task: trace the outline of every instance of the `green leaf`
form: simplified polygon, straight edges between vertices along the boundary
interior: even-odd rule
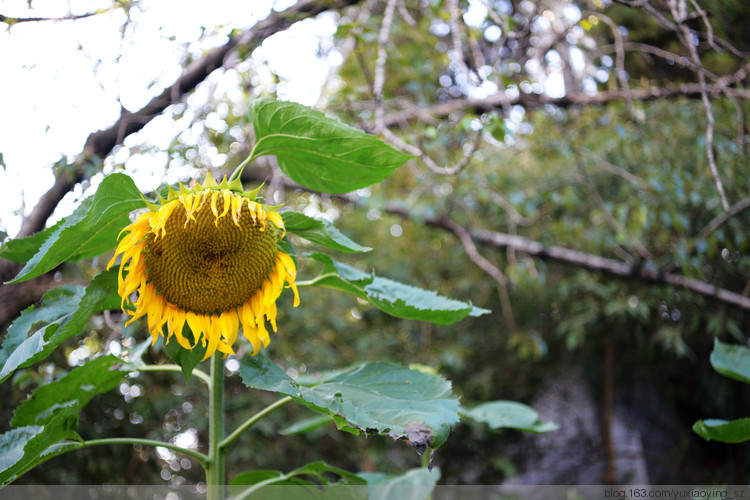
[[[265,155],[275,155],[281,170],[293,180],[311,189],[333,194],[344,193],[380,182],[412,157],[394,149],[375,137],[343,124],[307,107],[294,103],[261,98],[251,105],[253,125],[257,141],[253,150],[253,158]]]
[[[3,243],[0,247],[0,257],[18,263],[25,263],[35,255],[47,238],[63,224],[65,220],[60,220],[54,225],[33,235],[23,238],[11,239]]]
[[[395,439],[406,439],[421,453],[428,446],[436,449],[446,440],[452,426],[459,420],[458,413],[459,407],[458,398],[451,392],[451,384],[442,377],[412,370],[406,367],[389,363],[367,363],[350,368],[314,386],[303,386],[297,383],[274,363],[263,356],[259,355],[243,359],[240,370],[243,381],[248,387],[278,392],[288,395],[300,403],[317,412],[345,419],[348,425],[366,433],[375,433],[389,436]]]
[[[695,423],[692,430],[705,439],[718,441],[726,443],[738,443],[750,440],[750,417],[731,421],[715,419],[700,420]]]
[[[331,415],[322,414],[300,420],[290,425],[279,431],[279,434],[284,435],[288,435],[303,434],[317,429],[333,422]]]
[[[80,446],[80,437],[75,431],[78,425],[78,406],[57,409],[50,417],[45,425],[34,425],[17,428],[0,435],[0,486],[10,483],[27,471],[39,464],[55,456],[71,446]]]
[[[368,482],[368,500],[386,500],[394,498],[401,500],[425,500],[431,497],[434,489],[441,476],[438,469],[429,470],[425,468],[417,468],[397,476],[393,476],[378,472],[366,473],[359,473],[358,476]]]
[[[116,246],[118,233],[131,222],[128,215],[132,211],[146,206],[141,194],[131,179],[125,174],[112,174],[103,180],[94,196],[87,199],[52,232],[16,277],[8,283],[22,282],[44,274],[66,261],[71,261],[98,255]]]
[[[510,428],[535,433],[544,433],[558,429],[557,424],[550,422],[542,422],[538,417],[538,413],[532,408],[526,405],[520,403],[509,401],[494,401],[481,404],[470,410],[462,410],[462,415],[478,422],[487,424],[491,429]]]
[[[41,386],[34,391],[29,399],[25,400],[16,410],[12,422],[13,427],[37,425],[43,425],[49,422],[51,416],[58,408],[75,407],[82,408],[96,395],[112,390],[132,368],[120,359],[112,355],[107,355],[95,359],[75,369],[57,381]]]
[[[9,328],[0,350],[0,383],[8,378],[16,369],[28,366],[46,357],[61,343],[73,336],[79,334],[92,314],[108,309],[119,309],[121,300],[117,292],[117,269],[101,272],[87,287],[69,285],[56,288],[46,293],[38,307],[31,306],[24,311]]]
[[[336,262],[329,256],[322,254],[311,254],[311,258],[324,264],[324,270],[309,284],[341,290],[368,301],[383,311],[393,316],[406,319],[426,321],[438,324],[451,324],[463,319],[467,316],[478,316],[489,313],[489,310],[475,307],[470,304],[441,296],[432,291],[425,290],[371,274],[367,274],[348,265]]]
[[[727,377],[747,383],[750,383],[750,348],[742,345],[724,343],[714,338],[714,347],[710,357],[711,364],[717,372]]]
[[[363,492],[353,489],[342,488],[342,486],[362,486],[367,483],[355,474],[320,461],[307,464],[286,474],[278,471],[268,470],[255,470],[239,474],[230,481],[230,495],[234,498],[252,499],[257,498],[266,500],[271,499],[317,498],[326,499],[330,498],[363,499],[367,497],[357,494]],[[239,486],[257,485],[257,488],[246,488]],[[317,485],[332,486],[331,488],[321,488]],[[288,488],[288,486],[298,486],[298,488]],[[287,488],[276,488],[279,486],[287,486]],[[299,486],[308,486],[308,488],[299,488]]]
[[[200,342],[197,343],[193,349],[185,349],[174,338],[165,344],[165,351],[168,357],[176,364],[180,366],[186,381],[190,379],[192,372],[195,368],[203,359],[205,355],[207,347]],[[191,344],[194,337],[192,331],[186,325],[183,329],[183,335]]]
[[[318,220],[296,212],[287,211],[281,213],[285,226],[287,231],[307,240],[318,244],[328,248],[345,252],[367,252],[373,249],[369,247],[362,246],[354,242],[344,235],[330,223],[324,220]]]

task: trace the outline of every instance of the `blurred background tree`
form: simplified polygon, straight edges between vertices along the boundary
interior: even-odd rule
[[[333,222],[354,240],[382,251],[361,256],[358,267],[388,269],[392,278],[416,283],[493,310],[494,314],[443,327],[389,318],[353,298],[334,293],[302,294],[302,308],[282,307],[284,321],[267,354],[298,373],[345,366],[355,360],[389,360],[433,366],[452,380],[464,404],[505,398],[529,403],[563,428],[537,438],[470,425],[460,426],[435,458],[445,483],[747,483],[747,446],[706,443],[690,431],[693,421],[713,414],[733,418],[750,414],[749,390],[714,373],[707,361],[714,338],[747,344],[750,280],[747,231],[750,205],[747,130],[749,4],[714,0],[651,2],[628,0],[301,0],[246,27],[207,26],[180,61],[185,71],[172,83],[153,86],[153,99],[139,110],[125,110],[111,127],[91,133],[82,152],[55,164],[55,183],[25,216],[18,236],[32,235],[54,221],[55,211],[70,192],[84,193],[106,173],[125,170],[171,183],[201,177],[209,169],[218,179],[244,159],[253,140],[247,103],[257,96],[287,96],[291,82],[276,72],[263,42],[302,23],[335,21],[335,36],[322,38],[317,52],[333,64],[316,106],[342,120],[377,135],[416,158],[380,185],[337,197],[306,192],[283,177],[271,159],[244,173],[245,184],[266,183],[266,199]],[[258,429],[231,459],[241,471],[248,467],[288,469],[319,458],[349,470],[397,472],[420,463],[409,446],[341,434],[325,427],[282,441],[277,433],[312,414],[301,408],[286,408]],[[84,438],[103,436],[114,427],[137,436],[145,421],[162,423],[157,438],[204,444],[205,398],[177,376],[148,373],[93,401],[82,414]],[[161,450],[95,448],[58,458],[21,478],[26,483],[188,483],[200,481],[200,470],[190,460]],[[113,311],[91,321],[87,330],[54,361],[17,373],[12,388],[2,385],[1,426],[9,423],[12,410],[40,380],[58,377],[79,361],[148,337],[138,324],[124,329],[120,312]],[[90,277],[100,262],[84,261],[29,282],[0,286],[0,323],[6,325],[51,286]],[[152,3],[142,1],[116,2],[104,10],[47,21],[32,14],[18,18],[2,12],[8,38],[26,24],[76,23],[114,11],[123,13],[123,39],[138,34],[129,28]],[[228,405],[262,408],[233,376]],[[0,274],[7,282],[20,267],[1,259]],[[301,57],[292,45],[286,58]],[[300,269],[302,280],[317,270]]]

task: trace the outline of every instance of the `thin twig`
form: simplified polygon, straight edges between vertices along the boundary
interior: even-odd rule
[[[729,203],[719,173],[714,154],[714,132],[715,122],[711,104],[709,98],[707,88],[705,70],[703,66],[695,44],[693,40],[694,35],[688,27],[684,23],[687,8],[684,0],[680,0],[679,3],[673,3],[671,7],[673,15],[678,24],[678,27],[682,36],[683,45],[687,48],[691,58],[698,69],[697,73],[699,81],[701,100],[703,104],[706,120],[706,130],[705,134],[706,142],[706,155],[710,170],[724,210],[729,210]]]
[[[458,237],[471,261],[490,276],[497,284],[502,309],[506,325],[510,332],[517,332],[517,326],[515,322],[508,289],[508,280],[501,270],[484,257],[478,251],[470,233],[460,225],[450,220],[445,219],[444,221],[444,227],[455,234]]]

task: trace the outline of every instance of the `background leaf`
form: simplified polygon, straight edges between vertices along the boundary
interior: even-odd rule
[[[543,422],[539,419],[538,414],[534,409],[528,406],[517,402],[509,401],[494,401],[481,404],[470,410],[462,410],[461,415],[476,421],[487,424],[491,429],[510,428],[535,433],[544,433],[558,429],[557,424],[550,422]]]
[[[274,154],[281,170],[293,180],[311,189],[333,194],[344,193],[380,182],[412,157],[394,149],[375,137],[332,119],[319,112],[295,103],[260,98],[251,105],[256,142],[253,152],[255,156]]]
[[[724,343],[714,338],[714,347],[710,357],[711,364],[717,372],[727,377],[747,383],[750,383],[750,348],[742,345]]]
[[[370,247],[362,246],[354,242],[344,235],[329,222],[312,218],[297,212],[287,211],[281,213],[285,226],[287,231],[307,240],[328,248],[345,252],[367,252],[372,250]]]
[[[696,433],[707,440],[713,440],[728,443],[738,443],[750,440],[750,417],[731,421],[715,419],[699,420],[694,424],[693,429]]]
[[[9,328],[0,350],[0,383],[8,378],[16,369],[28,366],[46,357],[61,343],[73,336],[79,334],[92,314],[108,309],[119,309],[121,300],[117,292],[117,269],[101,272],[87,287],[69,285],[56,288],[46,293],[38,307],[31,306],[24,311]]]
[[[96,395],[112,390],[132,368],[120,359],[112,355],[107,355],[95,359],[73,370],[58,380],[41,386],[33,391],[32,395],[19,406],[15,412],[12,422],[13,427],[33,425],[42,425],[48,423],[54,410],[59,408],[72,407],[82,408]]]
[[[321,274],[312,280],[310,284],[337,289],[367,300],[381,310],[393,316],[406,319],[426,321],[438,324],[451,324],[461,320],[468,316],[478,316],[489,313],[489,310],[475,307],[470,304],[439,295],[435,292],[418,288],[371,274],[367,274],[348,265],[336,262],[329,256],[320,253],[310,255],[311,258],[324,264],[324,268]]]
[[[320,413],[343,417],[349,425],[367,433],[376,433],[398,439],[408,439],[420,454],[428,446],[436,449],[445,441],[453,425],[459,420],[458,411],[459,407],[458,398],[452,393],[450,382],[441,377],[412,370],[406,367],[389,363],[366,363],[346,370],[312,387],[299,385],[274,363],[263,356],[244,357],[239,371],[243,381],[248,387],[278,392],[288,395],[309,408]]]
[[[141,194],[130,177],[124,174],[112,174],[104,178],[93,197],[88,198],[52,232],[16,277],[8,283],[22,282],[44,274],[66,261],[72,261],[100,254],[116,246],[118,233],[131,222],[128,215],[132,211],[146,206]]]

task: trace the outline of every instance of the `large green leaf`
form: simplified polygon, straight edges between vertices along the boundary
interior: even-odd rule
[[[60,220],[54,225],[31,236],[9,240],[3,243],[0,247],[0,257],[18,263],[25,263],[35,255],[46,239],[64,223],[64,220]]]
[[[116,246],[118,233],[130,222],[128,214],[136,209],[145,207],[145,201],[130,177],[123,174],[112,174],[103,180],[94,196],[87,199],[53,231],[10,284],[28,280],[46,273],[66,261],[75,260],[98,255]]]
[[[713,440],[728,443],[738,443],[750,440],[750,418],[744,418],[730,421],[715,419],[699,420],[694,424],[693,429],[696,433],[707,440]]]
[[[394,149],[375,137],[343,124],[307,107],[294,103],[261,98],[250,105],[256,139],[253,156],[275,155],[281,170],[293,180],[309,188],[328,193],[344,193],[380,182],[412,157]]]
[[[309,284],[337,289],[354,295],[370,302],[378,308],[393,316],[406,319],[426,321],[438,324],[451,324],[463,319],[467,316],[477,316],[489,313],[489,310],[475,307],[470,304],[441,296],[432,291],[421,289],[372,274],[367,274],[351,266],[334,261],[331,257],[323,254],[313,254],[309,256],[322,263],[325,269]]]
[[[528,406],[517,402],[509,401],[494,401],[485,403],[479,405],[470,410],[462,410],[462,416],[467,417],[478,422],[485,423],[492,429],[509,428],[535,433],[544,433],[558,429],[557,424],[550,422],[543,422],[539,419],[538,414],[534,409]]]
[[[106,309],[118,309],[120,305],[120,298],[117,293],[117,269],[100,273],[87,287],[69,285],[56,288],[46,293],[38,307],[31,306],[24,311],[9,328],[0,350],[0,383],[8,378],[16,369],[28,366],[46,357],[61,343],[71,337],[80,333],[91,315]]]
[[[51,416],[56,409],[76,406],[82,409],[95,395],[110,391],[119,384],[123,377],[133,369],[130,365],[124,364],[122,360],[112,355],[107,355],[95,359],[75,369],[57,381],[41,386],[34,391],[29,399],[25,400],[16,410],[12,422],[13,427],[36,425],[43,425],[49,422]]]
[[[344,235],[330,223],[328,221],[315,219],[299,213],[290,211],[286,211],[281,213],[287,231],[307,240],[331,249],[347,252],[367,252],[372,248],[359,245]]]
[[[714,343],[714,347],[710,357],[710,361],[714,369],[719,373],[727,377],[747,383],[750,383],[750,348],[742,345],[724,343],[715,338]]]
[[[75,447],[79,446],[80,438],[75,431],[78,425],[78,415],[79,409],[77,405],[70,407],[58,408],[51,414],[44,425],[33,425],[12,429],[0,436],[0,486],[10,483],[27,471],[39,464],[53,457],[71,446]]]
[[[335,374],[313,386],[301,386],[274,363],[263,356],[259,356],[247,357],[241,362],[240,375],[248,387],[283,393],[315,411],[344,419],[348,425],[367,433],[375,433],[389,436],[395,439],[406,439],[421,453],[428,446],[436,449],[446,440],[452,426],[459,420],[459,399],[452,393],[450,382],[439,376],[412,370],[406,367],[389,363],[366,363]]]

